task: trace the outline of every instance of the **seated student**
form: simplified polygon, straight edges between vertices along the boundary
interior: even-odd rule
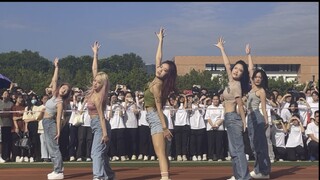
[[[288,137],[286,145],[287,151],[287,159],[290,161],[296,161],[305,160],[305,153],[303,141],[303,137],[302,136],[305,130],[300,120],[300,118],[299,114],[293,114],[289,121],[289,122],[287,126],[288,132]]]
[[[277,161],[281,161],[286,160],[286,157],[287,153],[286,148],[285,139],[287,135],[287,130],[286,125],[281,118],[273,121],[273,126],[271,126],[271,140],[273,145],[273,149],[275,153],[275,158]]]
[[[315,160],[319,160],[319,110],[316,110],[314,114],[314,121],[308,124],[306,131],[305,131],[308,138],[307,142],[309,154],[312,161]]]

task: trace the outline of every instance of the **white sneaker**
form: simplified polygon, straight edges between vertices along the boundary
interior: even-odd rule
[[[203,158],[202,159],[203,161],[207,161],[207,155],[205,154],[203,154]]]
[[[93,160],[90,158],[86,158],[86,162],[91,162]]]
[[[6,162],[0,155],[0,163],[5,163]]]
[[[200,155],[199,155],[197,159],[198,161],[202,161],[202,159]]]
[[[24,157],[23,160],[25,162],[29,162],[29,158],[28,157]]]
[[[150,158],[149,157],[145,155],[143,160],[146,161]]]
[[[116,155],[115,157],[114,155],[111,161],[117,161]]]
[[[260,173],[257,174],[253,171],[251,171],[250,174],[251,177],[255,179],[270,179],[270,176],[268,175],[264,175]]]
[[[34,162],[34,158],[32,157],[30,157],[29,161],[30,163]]]
[[[285,161],[283,159],[279,159],[279,161]]]
[[[196,156],[195,155],[192,157],[192,161],[197,161],[198,160]]]
[[[79,158],[75,161],[80,162],[82,161],[82,158]]]
[[[172,161],[172,157],[170,156],[168,156],[168,160],[171,161]]]
[[[22,162],[23,158],[21,160],[20,156],[16,156],[15,162]]]
[[[137,159],[136,155],[132,155],[131,160],[136,160]]]
[[[187,161],[187,159],[186,155],[183,155],[182,158],[183,161]]]
[[[220,162],[223,160],[221,159],[216,160],[219,162]]]
[[[143,159],[143,155],[141,153],[138,157],[138,160],[142,160]]]
[[[229,161],[232,159],[231,156],[229,156],[225,158],[228,162]]]
[[[71,156],[69,161],[75,161],[75,157],[73,156]]]
[[[237,179],[233,176],[228,179],[226,180],[235,180]]]
[[[181,155],[178,155],[177,157],[177,161],[182,161],[182,159]]]
[[[214,160],[212,159],[208,159],[209,162],[212,162]]]
[[[270,159],[270,162],[273,163],[276,161],[274,159]]]
[[[51,172],[53,173],[49,173],[47,176],[47,177],[49,180],[54,179],[54,180],[57,179],[64,179],[64,175],[65,174],[61,173]]]
[[[153,161],[155,161],[155,156],[151,156],[150,160]]]
[[[248,154],[245,155],[248,162],[249,159],[249,155]]]
[[[125,156],[121,156],[120,160],[121,158],[121,161],[126,161],[126,157]]]

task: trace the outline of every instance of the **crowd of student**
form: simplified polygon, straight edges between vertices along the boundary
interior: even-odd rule
[[[223,125],[224,111],[222,104],[223,100],[221,93],[209,93],[207,89],[194,87],[179,94],[175,93],[171,94],[164,109],[164,113],[169,122],[168,127],[173,135],[172,141],[168,145],[169,160],[186,161],[220,161],[229,160],[226,131]],[[302,160],[318,160],[318,147],[319,97],[317,89],[309,89],[305,88],[304,93],[288,93],[282,96],[275,90],[269,93],[267,104],[267,108],[270,131],[267,131],[269,154],[271,162],[287,160],[291,161]],[[21,88],[13,88],[9,90],[4,90],[0,101],[1,133],[1,155],[0,162],[18,162],[51,161],[43,136],[44,131],[42,126],[41,119],[38,119],[39,111],[51,95],[49,93],[40,97],[33,92],[25,93]],[[112,137],[109,153],[111,161],[142,160],[157,160],[151,141],[149,126],[146,120],[146,111],[144,107],[143,95],[142,91],[131,92],[125,85],[117,85],[115,91],[110,92],[110,101],[105,114],[106,118],[110,120]],[[70,104],[67,119],[63,121],[63,126],[60,138],[60,148],[64,161],[91,161],[92,132],[90,126],[90,118],[84,106],[83,124],[75,126],[74,115],[83,105],[83,92],[78,88],[73,88],[73,94]],[[17,147],[14,143],[26,133],[32,142],[32,147],[28,149]],[[246,130],[244,134],[245,150],[248,159],[252,160],[254,158],[250,147]],[[242,100],[246,102],[246,96]]]

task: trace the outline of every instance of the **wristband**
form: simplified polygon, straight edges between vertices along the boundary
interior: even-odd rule
[[[164,131],[168,130],[168,128],[162,128],[163,132]]]

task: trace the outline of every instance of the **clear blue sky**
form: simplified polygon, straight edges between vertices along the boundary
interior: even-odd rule
[[[91,45],[97,39],[102,45],[99,52],[99,59],[132,52],[142,57],[146,64],[153,64],[158,40],[154,33],[162,26],[166,29],[166,36],[164,40],[163,60],[171,59],[175,56],[219,56],[221,52],[214,46],[219,36],[223,36],[226,42],[225,46],[228,55],[244,55],[245,43],[251,43],[253,55],[262,56],[319,56],[319,2],[313,2],[215,2],[77,2],[0,2],[0,54],[12,51],[21,51],[25,49],[38,52],[42,56],[50,60],[56,57],[62,58],[71,55],[77,56],[92,55]]]

